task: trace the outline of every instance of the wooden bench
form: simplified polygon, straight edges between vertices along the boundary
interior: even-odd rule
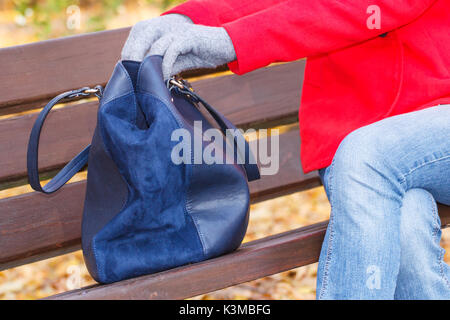
[[[0,95],[0,190],[26,184],[26,148],[30,130],[36,116],[36,108],[42,107],[50,98],[61,92],[85,86],[105,84],[117,60],[128,29],[115,30],[0,49],[0,60],[2,64]],[[312,263],[317,261],[327,221],[246,243],[236,252],[210,260],[108,285],[97,285],[56,295],[49,299],[180,299],[194,296]],[[81,218],[86,181],[79,181],[68,185],[51,196],[32,192],[0,199],[0,270],[6,269],[80,249]],[[297,116],[304,65],[304,60],[261,69],[240,77],[228,74],[192,82],[195,89],[239,127],[265,128],[297,122]],[[40,152],[40,166],[44,176],[49,177],[90,141],[96,121],[97,101],[83,101],[53,111],[50,116],[42,137]],[[280,135],[280,172],[274,176],[263,176],[261,180],[250,183],[252,203],[319,186],[320,181],[316,172],[303,175],[299,158],[300,140],[296,128]],[[450,207],[439,206],[443,226],[450,224]]]

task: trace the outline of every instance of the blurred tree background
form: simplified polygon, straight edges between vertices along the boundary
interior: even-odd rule
[[[0,47],[13,45],[82,33],[122,27],[131,25],[140,20],[156,16],[165,9],[184,1],[180,0],[62,0],[0,0]]]
[[[161,12],[184,0],[90,0],[0,0],[0,48],[59,37],[130,26],[141,20],[158,16]],[[72,253],[0,272],[0,299],[31,299],[40,298],[94,283],[84,265],[82,254],[78,252]],[[248,231],[244,241],[249,241],[314,223],[328,219],[330,208],[322,187],[261,203],[252,206]],[[316,269],[318,265],[314,264],[197,297],[195,299],[314,299],[315,293]],[[32,191],[28,186],[22,186],[13,189],[0,190],[0,198]],[[450,250],[450,228],[444,231],[443,246]],[[450,261],[450,256],[447,252],[446,261]],[[298,126],[290,129],[298,130]]]

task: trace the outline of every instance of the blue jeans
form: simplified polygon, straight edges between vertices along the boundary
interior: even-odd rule
[[[441,230],[436,201],[450,206],[450,105],[442,105],[418,111],[391,117],[361,128],[349,134],[341,143],[330,166],[319,171],[331,206],[331,216],[320,256],[317,280],[317,299],[450,299],[450,267],[443,261],[444,251],[440,246]]]

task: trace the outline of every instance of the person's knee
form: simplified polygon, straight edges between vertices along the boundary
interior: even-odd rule
[[[388,170],[389,156],[385,150],[388,150],[390,142],[385,140],[380,133],[378,129],[367,126],[358,129],[352,132],[345,137],[340,144],[334,156],[333,164],[335,175],[337,179],[345,179],[351,177],[363,180],[370,179],[374,173],[379,173],[384,174],[383,172]]]

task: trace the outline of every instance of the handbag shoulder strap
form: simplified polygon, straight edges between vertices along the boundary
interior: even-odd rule
[[[253,154],[247,141],[242,135],[240,131],[224,116],[194,92],[187,82],[188,81],[172,79],[168,81],[168,85],[177,92],[182,94],[192,101],[196,103],[200,102],[215,120],[221,129],[222,133],[226,136],[226,132],[230,129],[234,131],[237,135],[234,138],[234,144],[238,153],[238,158],[242,164],[247,176],[247,180],[251,181],[260,179],[260,174],[259,169],[253,156]],[[244,151],[239,148],[238,140],[244,141]]]
[[[58,95],[49,102],[38,115],[30,134],[27,153],[27,163],[28,179],[31,186],[34,190],[49,194],[58,190],[80,170],[82,169],[87,162],[89,153],[90,145],[86,147],[58,172],[46,185],[42,186],[39,178],[38,165],[38,150],[41,131],[47,116],[54,106],[63,100],[66,101],[81,97],[88,97],[93,94],[100,98],[102,93],[102,86],[97,86],[94,88],[85,87],[80,89],[68,91]]]

